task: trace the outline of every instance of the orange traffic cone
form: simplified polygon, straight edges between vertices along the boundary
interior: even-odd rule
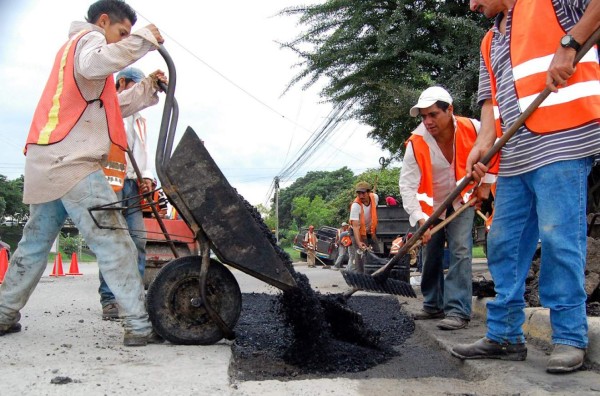
[[[8,268],[8,257],[7,250],[3,247],[0,252],[0,284],[3,282],[6,272]]]
[[[63,266],[61,253],[59,251],[55,257],[54,267],[50,276],[65,276],[64,272],[63,271]]]
[[[83,275],[83,274],[79,272],[77,257],[76,253],[74,252],[73,252],[71,260],[71,262],[69,270],[66,275]]]

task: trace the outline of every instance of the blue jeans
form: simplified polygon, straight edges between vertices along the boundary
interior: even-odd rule
[[[521,343],[525,341],[522,328],[525,319],[524,308],[525,282],[539,238],[542,245],[541,265],[539,275],[539,294],[542,305],[550,309],[550,319],[553,333],[552,340],[553,344],[564,344],[584,349],[588,345],[584,281],[584,274],[587,244],[586,237],[586,213],[587,177],[591,169],[592,158],[585,159],[556,162],[518,176],[498,177],[494,219],[488,238],[488,265],[495,284],[496,298],[487,304],[487,338],[498,342]]]
[[[421,286],[421,291],[424,297],[423,309],[429,312],[445,311],[446,316],[452,316],[470,320],[471,314],[472,288],[472,229],[474,217],[474,208],[468,208],[442,229],[433,235],[431,239],[423,249],[423,264]],[[444,248],[447,241],[450,256],[448,272],[445,278],[443,268]],[[454,209],[450,207],[447,212],[447,216],[453,213]]]
[[[3,283],[0,287],[0,326],[5,327],[19,321],[20,315],[19,311],[24,307],[46,268],[48,255],[53,243],[60,231],[67,216],[70,216],[88,245],[97,256],[98,265],[115,294],[116,300],[121,308],[125,333],[148,335],[152,330],[144,304],[144,290],[141,277],[133,264],[136,256],[134,244],[126,230],[98,229],[88,211],[89,207],[107,204],[116,200],[116,196],[107,182],[103,173],[100,169],[84,178],[61,198],[47,203],[30,205],[30,217],[23,231],[23,236],[13,256]],[[117,211],[96,211],[95,216],[100,224],[116,227],[125,227],[125,221]]]
[[[345,256],[348,257],[347,269],[352,270],[354,259],[356,253],[355,252],[354,245],[344,246],[341,243],[338,248],[338,255],[336,261],[334,265],[337,268],[341,268],[342,266],[343,259]]]
[[[140,274],[143,280],[145,270],[146,258],[146,234],[142,211],[139,204],[139,188],[136,180],[126,179],[122,190],[117,193],[118,200],[126,200],[122,205],[134,207],[126,209],[124,214],[128,230],[137,250],[137,265]],[[106,283],[104,279],[101,270],[99,273],[100,285],[99,287],[100,301],[103,307],[112,303],[116,303],[115,297],[111,290]]]

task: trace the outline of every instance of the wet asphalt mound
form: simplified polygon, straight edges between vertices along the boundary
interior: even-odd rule
[[[366,370],[389,360],[399,354],[397,347],[413,334],[415,324],[410,317],[402,311],[397,299],[391,296],[354,296],[348,302],[348,307],[361,315],[364,323],[362,327],[369,336],[356,338],[354,329],[348,329],[348,334],[333,332],[329,320],[323,320],[319,329],[321,333],[309,332],[318,339],[314,340],[296,336],[294,328],[282,321],[281,308],[281,301],[278,296],[254,293],[243,295],[242,313],[236,328],[236,338],[232,346],[233,358],[230,367],[230,375],[237,380],[293,379],[299,376],[309,375],[354,373]],[[310,344],[319,345],[318,350],[312,348]]]

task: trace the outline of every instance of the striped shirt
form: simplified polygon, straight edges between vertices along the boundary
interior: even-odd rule
[[[571,130],[545,134],[533,134],[525,126],[521,127],[502,149],[499,176],[512,176],[525,173],[557,161],[579,159],[600,153],[600,124],[594,122]],[[491,52],[491,63],[497,86],[497,100],[500,111],[503,131],[509,128],[521,114],[516,94],[510,59],[510,40],[512,17],[512,10],[510,10],[507,19],[506,34],[502,34],[498,28],[503,15],[498,15],[492,29],[493,33]],[[569,31],[581,17],[590,0],[551,0],[560,23],[565,31]],[[480,72],[478,98],[480,104],[492,97],[489,74],[481,55],[480,58]]]

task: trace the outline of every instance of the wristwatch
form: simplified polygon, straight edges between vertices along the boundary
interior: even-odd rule
[[[577,51],[581,48],[581,44],[579,44],[569,33],[561,38],[560,43],[563,48],[572,48],[576,50]]]

